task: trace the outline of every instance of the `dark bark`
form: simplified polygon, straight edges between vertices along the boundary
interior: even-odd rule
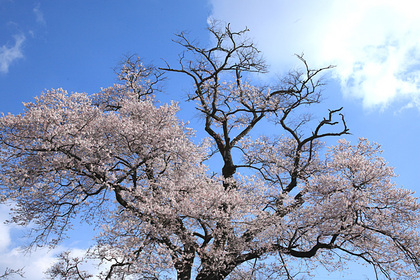
[[[192,267],[192,262],[190,263],[181,263],[183,262],[174,265],[177,271],[177,280],[189,280],[191,279]]]
[[[201,271],[200,271],[196,278],[196,280],[223,280],[231,271],[232,270],[228,271],[224,270],[225,271],[215,271],[211,269],[205,269]]]

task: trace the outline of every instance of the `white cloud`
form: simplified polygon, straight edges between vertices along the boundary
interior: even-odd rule
[[[263,1],[241,0],[226,1],[222,0],[211,0],[213,7],[212,18],[232,23],[234,28],[242,28],[247,25],[251,30],[251,35],[275,71],[283,71],[295,65],[296,60],[292,54],[304,52],[309,63],[315,68],[331,64],[337,65],[333,74],[339,81],[345,95],[362,99],[365,107],[385,107],[395,101],[420,105],[420,18],[417,13],[420,9],[420,2],[407,0],[343,0],[339,1],[327,0],[312,1],[306,0],[287,1],[283,0],[267,0]]]
[[[54,257],[56,252],[51,250],[45,249],[39,249],[33,252],[26,254],[18,247],[5,252],[1,252],[0,270],[0,274],[4,272],[7,267],[13,269],[19,269],[23,268],[23,272],[26,279],[40,280],[45,279],[44,271],[46,271],[55,261]],[[20,279],[20,277],[16,277],[16,279]]]
[[[58,248],[54,250],[49,250],[48,248],[38,249],[30,253],[25,253],[20,246],[15,245],[19,240],[18,236],[16,236],[18,229],[14,226],[10,224],[5,224],[4,221],[10,219],[9,213],[11,208],[0,203],[0,275],[4,272],[6,268],[17,269],[24,268],[24,275],[26,279],[40,280],[44,279],[44,273],[55,261],[55,255],[63,248]],[[11,279],[22,279],[18,276],[14,278]],[[15,235],[11,235],[12,229]]]
[[[67,245],[61,245],[55,248],[51,249],[47,247],[34,249],[29,252],[23,249],[22,244],[26,244],[27,240],[23,238],[24,234],[28,228],[22,228],[12,224],[6,224],[3,222],[10,219],[9,213],[12,206],[8,205],[0,204],[0,275],[5,272],[6,268],[15,269],[23,269],[25,279],[38,280],[44,280],[45,276],[44,272],[54,264],[57,260],[56,258],[59,253],[66,251],[70,251],[70,256],[82,258],[88,250],[83,248],[78,248],[74,245],[78,243],[76,239]],[[102,263],[100,266],[98,261],[88,259],[87,262],[81,265],[81,270],[86,270],[95,275],[97,275],[101,269],[105,269],[110,265],[106,263]],[[16,277],[11,279],[22,279],[16,275]]]
[[[3,221],[4,221],[8,218],[8,214],[9,208],[4,205],[0,205],[0,252],[4,251],[9,246],[11,241],[10,234],[10,227],[4,224]]]
[[[38,3],[33,9],[33,11],[35,15],[37,23],[44,25],[46,25],[46,21],[44,17],[43,13],[40,8],[40,4]]]
[[[0,276],[7,268],[16,269],[24,268],[24,274],[27,279],[41,280],[44,276],[43,272],[54,262],[54,258],[55,252],[47,249],[37,250],[29,254],[25,254],[19,246],[14,247],[12,243],[13,238],[16,243],[18,237],[11,235],[12,228],[16,234],[16,228],[12,225],[3,223],[10,218],[9,215],[10,207],[1,204],[0,207]],[[20,279],[17,275],[15,279]]]
[[[0,49],[0,72],[4,73],[8,73],[10,65],[17,59],[22,58],[23,58],[22,47],[23,47],[23,43],[25,40],[25,36],[22,34],[14,36],[15,42],[14,46],[10,47],[6,45],[1,46]]]

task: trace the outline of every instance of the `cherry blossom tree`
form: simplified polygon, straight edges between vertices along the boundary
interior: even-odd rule
[[[146,67],[137,60],[129,57],[118,74],[121,83],[95,94],[69,93],[62,89],[47,91],[25,106],[24,113],[17,115],[3,115],[0,119],[0,181],[2,202],[14,202],[12,222],[22,225],[30,225],[33,236],[31,246],[56,246],[66,235],[75,218],[101,228],[95,243],[87,252],[85,258],[73,257],[67,252],[60,253],[59,260],[46,274],[52,279],[166,279],[242,279],[299,279],[320,264],[332,269],[342,268],[345,261],[360,260],[371,265],[378,277],[405,279],[418,278],[420,250],[419,224],[420,208],[412,192],[395,186],[393,182],[394,173],[381,156],[380,146],[365,139],[353,144],[341,139],[335,146],[325,148],[324,140],[350,133],[340,108],[330,109],[320,121],[308,114],[308,110],[321,101],[322,81],[319,76],[331,67],[311,69],[303,56],[297,56],[303,66],[302,71],[292,71],[274,85],[259,85],[253,82],[255,74],[266,74],[267,68],[256,47],[246,37],[247,30],[233,32],[229,25],[223,28],[212,26],[213,46],[204,49],[181,33],[177,41],[186,51],[180,55],[179,65],[160,68]],[[177,119],[178,104],[158,105],[155,94],[165,72],[187,75],[194,84],[188,100],[195,102],[208,137],[198,144],[191,129]],[[82,268],[86,261],[100,260],[102,271],[95,276]],[[254,131],[264,125],[270,127],[271,134],[259,136]],[[214,165],[211,157],[218,157],[222,163]]]

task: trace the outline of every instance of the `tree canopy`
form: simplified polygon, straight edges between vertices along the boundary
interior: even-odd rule
[[[181,33],[175,41],[184,48],[177,65],[166,65],[160,68],[146,66],[133,57],[127,59],[118,73],[120,83],[94,94],[68,93],[62,89],[46,91],[27,104],[22,115],[3,114],[0,119],[0,175],[1,201],[14,203],[12,222],[22,225],[31,225],[33,246],[56,246],[64,238],[76,218],[101,228],[95,242],[86,254],[86,259],[96,259],[104,264],[98,276],[83,270],[83,259],[73,257],[67,252],[60,253],[59,260],[46,274],[52,279],[173,279],[177,274],[177,279],[297,279],[320,263],[332,269],[340,268],[344,260],[361,260],[371,265],[378,277],[405,279],[418,278],[420,247],[419,229],[420,207],[411,191],[396,187],[393,181],[394,173],[381,156],[380,146],[365,139],[353,144],[341,138],[335,146],[325,147],[324,139],[343,136],[350,132],[340,108],[331,108],[320,121],[308,115],[311,105],[321,103],[322,76],[331,66],[312,70],[303,56],[296,56],[302,63],[302,71],[291,71],[273,85],[259,85],[253,81],[253,73],[265,74],[268,69],[252,41],[246,39],[246,30],[235,32],[228,26],[212,26],[208,29],[213,36],[212,46],[203,48]],[[208,137],[196,145],[193,131],[177,118],[178,105],[174,103],[158,106],[156,91],[165,75],[187,75],[194,85],[187,98],[195,104]],[[256,136],[256,127],[268,124],[273,128],[269,135]],[[218,157],[223,164],[212,167],[210,157]]]

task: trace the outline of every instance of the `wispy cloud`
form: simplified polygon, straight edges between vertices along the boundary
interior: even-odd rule
[[[39,280],[43,279],[43,272],[50,267],[55,260],[54,257],[58,250],[49,250],[48,248],[36,250],[29,254],[25,254],[21,247],[15,245],[17,242],[21,241],[16,234],[18,230],[17,227],[12,224],[5,224],[4,221],[11,219],[9,214],[11,206],[1,204],[0,207],[0,275],[4,272],[6,268],[17,269],[24,268],[24,274],[27,279]]]
[[[26,279],[40,280],[45,279],[44,273],[56,260],[56,256],[59,252],[70,249],[64,247],[60,247],[52,249],[48,248],[38,248],[29,252],[24,251],[22,247],[16,245],[17,243],[22,242],[22,237],[18,237],[23,234],[23,230],[12,224],[6,224],[3,222],[10,219],[9,211],[11,207],[1,204],[0,205],[0,275],[4,272],[6,268],[17,269],[24,268],[23,272]],[[73,254],[81,255],[86,251],[76,248],[71,249]]]
[[[213,18],[229,22],[238,27],[249,26],[252,35],[270,64],[277,70],[293,65],[293,54],[303,52],[310,63],[315,67],[331,64],[337,65],[333,74],[338,80],[345,95],[361,99],[365,107],[378,107],[383,108],[394,102],[403,102],[420,107],[420,18],[417,13],[420,8],[420,2],[405,0],[396,1],[390,0],[369,0],[335,1],[331,0],[305,1],[268,0],[258,3],[248,0],[235,1],[211,0],[213,7]]]
[[[3,223],[8,217],[7,212],[8,214],[9,208],[4,205],[0,204],[0,252],[1,252],[7,248],[10,244],[11,240],[10,233],[10,227],[6,225]]]
[[[22,34],[18,35],[14,36],[15,41],[14,45],[10,47],[6,44],[0,47],[0,72],[4,73],[8,73],[10,65],[16,60],[20,58],[23,58],[22,47],[23,47],[23,43],[25,40],[25,36]]]
[[[35,248],[29,251],[25,250],[21,245],[29,244],[30,239],[25,238],[30,226],[25,228],[9,223],[5,223],[6,220],[11,220],[11,216],[9,213],[15,204],[9,200],[10,205],[4,204],[0,204],[0,276],[7,268],[14,269],[23,269],[25,279],[37,280],[41,280],[45,279],[45,273],[53,264],[57,262],[57,255],[62,252],[66,251],[70,252],[71,257],[83,258],[89,249],[85,248],[78,248],[74,245],[78,243],[78,238],[74,239],[69,243],[70,247],[62,244],[54,248],[46,247]],[[81,266],[82,270],[86,270],[95,275],[99,274],[100,270],[108,268],[110,264],[105,262],[101,263],[92,259],[88,259]]]
[[[40,8],[40,3],[38,3],[33,9],[33,11],[35,15],[37,23],[44,25],[46,25],[46,21],[44,17],[44,15]]]

